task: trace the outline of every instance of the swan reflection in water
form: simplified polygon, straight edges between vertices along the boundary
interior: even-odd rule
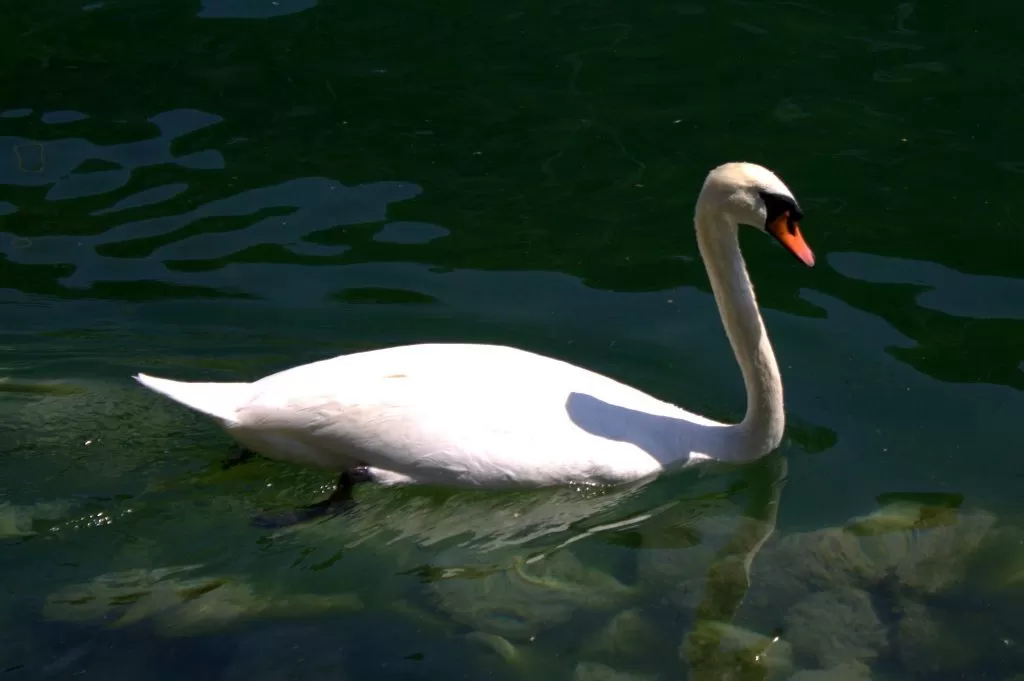
[[[662,569],[685,581],[696,597],[680,615],[686,624],[686,655],[704,669],[723,664],[735,665],[735,649],[723,659],[718,652],[731,632],[720,624],[729,622],[749,586],[751,563],[774,530],[787,469],[786,456],[776,453],[745,467],[724,466],[653,481],[606,489],[586,488],[515,492],[460,491],[435,497],[419,489],[381,489],[371,494],[351,513],[277,530],[272,541],[294,543],[312,564],[341,549],[349,556],[361,549],[398,572],[421,580],[432,604],[457,623],[483,635],[504,640],[500,647],[514,646],[565,623],[580,611],[613,616],[644,602],[658,601],[661,584],[636,575],[636,562],[644,551],[658,551]],[[621,552],[592,552],[593,542],[626,548]]]
[[[696,599],[679,607],[676,626],[652,639],[653,646],[676,645],[686,632],[722,633],[697,624],[727,622],[747,583],[748,568],[762,541],[772,532],[785,474],[785,457],[779,452],[746,466],[708,466],[657,479],[608,488],[582,486],[532,491],[452,490],[367,486],[359,490],[359,504],[347,514],[323,517],[268,533],[245,528],[244,518],[269,497],[253,500],[238,494],[211,494],[210,485],[245,483],[213,461],[210,467],[160,489],[160,499],[135,499],[136,513],[117,521],[129,532],[136,522],[153,523],[157,508],[168,532],[185,538],[214,524],[220,543],[224,532],[245,535],[245,541],[231,541],[226,563],[208,564],[209,548],[175,550],[179,562],[207,562],[183,573],[171,563],[139,575],[98,577],[97,583],[59,594],[49,604],[48,617],[106,622],[152,620],[159,630],[179,634],[217,630],[258,617],[285,620],[338,611],[391,613],[404,621],[432,623],[451,633],[475,632],[483,643],[528,654],[528,638],[547,632],[576,637],[577,614],[585,621],[604,622],[661,601],[668,580],[686,583]],[[147,417],[144,400],[111,398],[112,413],[96,415],[95,389],[56,398],[44,414],[79,433],[102,423],[108,436],[122,424]],[[146,450],[163,440],[163,421],[141,431],[139,443]],[[90,452],[88,462],[118,464],[117,451]],[[657,554],[661,573],[644,573],[643,554]],[[125,451],[124,464],[138,464],[137,456]],[[138,408],[125,413],[116,408],[128,404]],[[50,421],[33,424],[44,431]],[[85,602],[82,592],[97,596]],[[174,409],[162,417],[176,419]],[[82,409],[67,410],[68,401]]]

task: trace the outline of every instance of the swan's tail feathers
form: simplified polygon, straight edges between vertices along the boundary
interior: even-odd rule
[[[182,382],[140,374],[133,376],[139,383],[153,391],[167,397],[196,411],[214,418],[227,425],[235,423],[237,410],[250,395],[251,383],[206,383]]]

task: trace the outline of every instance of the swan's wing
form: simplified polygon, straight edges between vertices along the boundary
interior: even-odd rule
[[[253,384],[253,398],[238,410],[238,425],[248,437],[265,436],[288,439],[322,457],[340,456],[425,481],[508,484],[520,481],[529,485],[562,482],[568,477],[611,479],[636,477],[638,470],[653,472],[670,456],[678,456],[675,434],[682,411],[614,380],[560,361],[513,349],[472,345],[407,346],[341,357],[277,373]]]

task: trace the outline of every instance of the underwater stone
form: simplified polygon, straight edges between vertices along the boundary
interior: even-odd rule
[[[904,614],[898,627],[898,645],[900,658],[907,670],[915,674],[928,674],[962,668],[970,664],[976,656],[969,643],[964,641],[951,627],[920,603],[907,602],[903,606]]]
[[[797,654],[814,658],[823,669],[845,664],[870,663],[888,646],[887,630],[876,613],[869,595],[864,591],[845,589],[813,594],[795,605],[786,616],[786,634]]]
[[[645,658],[652,643],[658,641],[659,637],[658,633],[650,623],[643,618],[638,609],[629,609],[614,615],[604,627],[584,643],[581,651],[586,657],[609,656],[618,660],[626,658]]]
[[[862,665],[839,665],[839,666],[824,670],[805,670],[797,673],[790,677],[789,681],[871,681],[870,671]]]
[[[654,675],[620,671],[600,663],[584,661],[577,664],[572,677],[572,681],[654,681],[658,676]]]
[[[793,649],[790,643],[779,636],[768,636],[725,622],[704,620],[697,623],[684,639],[679,651],[680,657],[690,665],[690,677],[692,681],[720,681],[725,678],[734,681],[772,681],[784,679],[794,670]]]
[[[516,663],[521,661],[521,657],[516,646],[503,637],[482,632],[473,632],[466,635],[466,639],[480,644],[486,648],[493,651],[501,657],[506,663]]]
[[[431,583],[440,604],[453,618],[480,631],[513,639],[525,639],[568,620],[579,609],[598,610],[615,608],[634,592],[605,572],[584,566],[571,552],[563,550],[549,555],[542,560],[528,564],[518,562],[512,567],[483,574],[440,579]]]
[[[897,649],[900,660],[908,671],[918,676],[945,675],[974,679],[980,669],[1019,669],[1024,667],[1024,650],[1016,644],[1005,624],[998,621],[988,606],[966,610],[962,607],[939,607],[939,604],[908,601],[903,606],[904,613],[897,630]]]
[[[198,564],[148,570],[140,569],[102,575],[88,583],[69,586],[51,595],[44,604],[43,613],[47,619],[75,622],[104,622],[116,628],[151,620],[157,632],[168,637],[224,630],[226,626],[258,617],[286,618],[360,609],[363,605],[357,595],[348,593],[328,594],[257,594],[249,584],[217,576],[182,578],[179,574],[197,569]]]

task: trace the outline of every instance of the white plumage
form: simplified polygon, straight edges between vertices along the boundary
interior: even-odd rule
[[[709,459],[741,462],[762,456],[778,445],[784,424],[781,381],[738,247],[737,224],[746,223],[765,229],[808,264],[814,263],[798,229],[799,209],[785,185],[763,167],[743,163],[723,165],[709,173],[698,201],[696,216],[698,240],[731,343],[744,375],[748,396],[747,416],[740,424],[721,424],[683,410],[608,377],[562,361],[503,346],[464,344],[419,344],[351,354],[292,368],[249,383],[184,383],[140,374],[135,378],[146,387],[217,420],[241,445],[265,456],[338,473],[366,465],[373,479],[385,484],[418,483],[484,488],[553,486],[574,483],[615,484],[657,475],[661,471]]]

